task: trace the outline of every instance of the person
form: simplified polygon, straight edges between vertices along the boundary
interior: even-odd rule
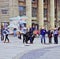
[[[21,39],[21,35],[20,31],[18,31],[18,35],[17,35],[19,39]]]
[[[50,30],[48,30],[48,33],[49,43],[52,43],[52,31]]]
[[[26,43],[26,37],[27,29],[25,25],[22,29],[23,37],[23,43]]]
[[[5,40],[4,39],[4,33],[3,35],[4,28],[1,28],[1,41]]]
[[[14,36],[15,38],[17,36],[16,31],[18,29],[14,28],[13,30]]]
[[[58,33],[60,36],[60,27],[58,27]]]
[[[58,27],[58,30],[60,30],[60,27]]]
[[[35,27],[33,26],[29,29],[30,36],[29,40],[30,38],[30,43],[33,44],[34,39],[35,35],[33,33],[35,29]]]
[[[9,44],[9,38],[8,37],[9,31],[10,30],[6,29],[2,32],[4,32],[5,38],[4,42],[5,44],[7,39]]]
[[[56,27],[54,30],[54,34],[53,32],[54,36],[54,43],[57,44],[58,44],[58,29]]]
[[[30,42],[30,35],[29,31],[27,31],[26,36],[26,43],[27,45],[29,40]]]
[[[44,39],[44,45],[46,42],[45,41],[45,37],[46,31],[44,27],[42,27],[42,29],[40,31],[41,38],[41,42],[42,44]]]

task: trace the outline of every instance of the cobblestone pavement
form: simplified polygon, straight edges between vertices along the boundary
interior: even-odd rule
[[[31,51],[28,53],[23,55],[20,59],[60,59],[60,46],[55,46],[57,47],[51,47],[40,49],[35,50]]]
[[[52,44],[48,44],[48,38],[46,37],[46,42],[47,44],[41,44],[41,42],[40,42],[40,38],[35,38],[34,43],[33,44],[23,44],[22,42],[23,42],[22,39],[21,40],[16,37],[13,37],[13,36],[9,36],[9,39],[10,39],[10,43],[3,43],[3,41],[1,41],[1,39],[0,39],[0,59],[19,59],[19,58],[22,59],[22,56],[23,56],[23,59],[25,56],[28,57],[30,55],[31,59],[33,58],[34,59],[35,59],[34,56],[36,56],[37,57],[38,54],[38,57],[42,58],[41,57],[43,55],[43,56],[47,54],[47,51],[49,52],[50,50],[47,49],[47,50],[45,48],[47,48],[47,47],[54,47],[54,46],[59,46],[60,45],[60,38],[59,38],[59,44],[56,45],[56,44],[54,44],[54,40],[52,39]],[[34,53],[32,53],[32,52],[34,52]],[[39,53],[41,54],[39,55]],[[28,54],[28,56],[26,54]],[[34,56],[32,54],[34,54]],[[31,51],[33,51],[31,52]],[[30,52],[28,53],[28,52]],[[36,54],[36,53],[38,53]],[[1,37],[0,37],[1,38]],[[44,48],[44,49],[43,48]],[[38,51],[37,50],[38,50]],[[32,53],[32,54],[31,53]],[[25,59],[26,59],[26,58]]]

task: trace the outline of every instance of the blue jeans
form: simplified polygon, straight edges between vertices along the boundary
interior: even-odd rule
[[[15,30],[14,33],[14,37],[18,36],[17,35]]]
[[[43,43],[43,39],[45,44],[45,35],[41,35],[41,43]]]

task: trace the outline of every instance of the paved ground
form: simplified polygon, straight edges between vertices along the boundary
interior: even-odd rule
[[[60,45],[60,38],[59,38],[59,44],[56,45],[56,44],[53,44],[54,43],[53,40],[52,41],[53,42],[52,44],[48,44],[48,38],[46,37],[46,42],[47,42],[47,44],[42,44],[40,43],[40,39],[39,38],[35,38],[35,40],[34,40],[34,44],[24,44],[22,43],[22,40],[19,40],[17,37],[9,36],[9,39],[10,39],[10,43],[4,43],[0,41],[0,59],[22,59],[22,55],[24,59],[25,56],[24,55],[28,54],[28,52],[30,53],[31,50],[33,52],[36,50],[36,53],[37,53],[37,49],[39,49],[38,51],[41,51],[40,49],[43,49],[44,48],[45,49],[46,47],[54,47],[54,46],[59,46]],[[41,53],[44,54],[45,52],[48,52],[45,50],[44,51],[42,50],[42,52]],[[33,56],[32,57],[33,58]],[[57,48],[58,49],[58,48]],[[49,52],[49,51],[48,51]],[[35,53],[34,53],[35,54]],[[36,55],[35,55],[36,56]],[[26,59],[26,58],[25,58]]]
[[[26,54],[25,54],[19,59],[60,59],[60,46],[56,46],[58,47],[51,47],[40,49],[35,50],[31,51]]]

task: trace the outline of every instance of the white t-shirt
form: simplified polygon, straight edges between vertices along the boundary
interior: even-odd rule
[[[22,33],[25,34],[26,34],[27,30],[27,28],[25,27],[22,28]]]

